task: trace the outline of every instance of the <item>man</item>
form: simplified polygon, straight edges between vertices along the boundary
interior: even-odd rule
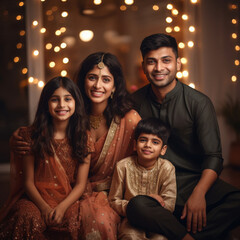
[[[150,83],[133,94],[133,99],[136,105],[136,109],[142,118],[155,117],[160,119],[171,126],[171,134],[168,145],[168,149],[165,157],[173,163],[176,169],[177,189],[177,200],[174,214],[176,218],[164,212],[157,213],[154,209],[154,200],[144,198],[143,196],[139,196],[132,199],[127,208],[127,216],[130,223],[136,227],[145,228],[146,231],[155,232],[166,235],[170,239],[192,239],[191,236],[195,239],[220,239],[229,228],[239,224],[240,220],[240,191],[232,186],[222,181],[218,177],[222,169],[222,165],[223,161],[221,151],[221,145],[218,125],[214,108],[209,98],[203,94],[178,81],[175,76],[181,65],[176,40],[171,36],[163,34],[155,34],[145,38],[140,47],[143,59],[142,66],[145,74]],[[156,216],[155,223],[148,224],[148,214]]]

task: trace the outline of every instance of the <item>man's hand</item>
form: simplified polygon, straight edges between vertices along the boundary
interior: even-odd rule
[[[198,229],[198,231],[202,231],[203,227],[207,226],[206,225],[207,220],[206,213],[206,204],[205,195],[202,191],[198,190],[195,189],[190,196],[186,203],[185,203],[181,218],[182,219],[186,218],[187,216],[187,231],[191,232],[191,229],[193,233],[196,233]]]

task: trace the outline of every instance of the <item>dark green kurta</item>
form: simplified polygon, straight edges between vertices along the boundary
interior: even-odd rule
[[[132,95],[133,99],[136,104],[135,108],[139,113],[142,118],[153,117],[159,118],[170,125],[171,133],[168,143],[168,149],[165,157],[173,163],[176,169],[177,183],[177,205],[183,206],[197,184],[204,169],[211,169],[217,172],[218,176],[221,173],[223,162],[221,150],[221,146],[219,129],[215,112],[213,105],[207,96],[178,81],[175,88],[167,94],[162,104],[158,103],[152,90],[150,84],[140,89]],[[234,187],[218,179],[206,195],[207,205],[213,204],[218,201],[229,192],[238,191]]]

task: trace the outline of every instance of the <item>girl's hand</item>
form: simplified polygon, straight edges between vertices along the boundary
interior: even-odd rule
[[[165,203],[162,197],[156,194],[149,194],[149,196],[157,200],[161,205],[163,208],[165,205]]]
[[[11,150],[15,153],[20,155],[24,155],[28,152],[30,151],[30,146],[27,142],[26,143],[20,135],[19,137],[19,132],[21,128],[18,128],[13,134],[10,138],[10,142],[9,140]]]
[[[66,210],[67,209],[60,204],[52,210],[49,217],[50,217],[51,221],[52,226],[53,225],[57,225],[61,224]]]
[[[49,225],[47,226],[51,225],[50,213],[54,210],[49,206],[48,206],[43,209],[41,211],[42,216],[46,224],[47,225]]]

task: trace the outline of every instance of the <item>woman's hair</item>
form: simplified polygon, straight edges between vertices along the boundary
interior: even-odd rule
[[[87,96],[85,90],[85,80],[88,72],[94,68],[99,62],[103,61],[105,67],[108,67],[109,72],[113,75],[114,79],[115,91],[112,98],[108,98],[108,104],[104,112],[104,115],[106,119],[108,127],[109,126],[113,117],[118,116],[122,118],[132,107],[132,102],[128,93],[126,89],[126,85],[125,80],[123,74],[121,65],[118,60],[117,57],[110,53],[98,52],[91,54],[86,58],[85,58],[81,64],[78,72],[76,77],[76,81],[79,88],[82,94],[85,105],[86,111],[88,115],[91,113],[91,101]]]
[[[51,145],[51,141],[53,138],[53,124],[52,117],[49,112],[49,107],[48,103],[51,97],[56,90],[61,87],[65,89],[71,94],[75,101],[75,112],[70,118],[68,126],[66,132],[67,137],[72,148],[72,157],[80,162],[84,162],[84,158],[88,154],[86,145],[87,141],[87,135],[88,123],[81,94],[78,88],[74,82],[70,79],[66,77],[56,77],[47,82],[41,93],[36,114],[35,119],[32,125],[33,130],[32,135],[33,144],[32,148],[33,154],[37,157],[44,158],[44,154],[49,154],[47,155],[53,156],[53,151]]]
[[[169,137],[170,135],[170,129],[168,125],[163,122],[159,119],[151,117],[152,118],[148,118],[140,120],[136,127],[134,135],[134,139],[137,141],[139,137],[142,133],[155,135],[160,138],[163,142],[163,145],[166,145]]]

